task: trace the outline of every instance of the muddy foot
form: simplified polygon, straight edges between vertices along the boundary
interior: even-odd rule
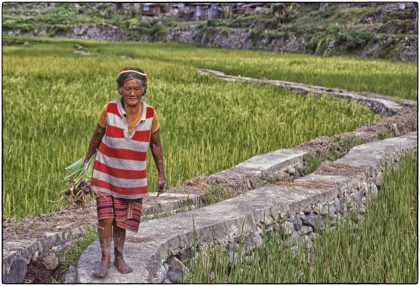
[[[111,263],[106,263],[102,261],[101,260],[99,268],[93,274],[94,277],[97,278],[103,278],[107,275],[108,271],[111,266]]]
[[[125,274],[132,272],[134,270],[129,266],[128,266],[122,257],[120,258],[115,258],[114,263],[114,265],[120,273]]]

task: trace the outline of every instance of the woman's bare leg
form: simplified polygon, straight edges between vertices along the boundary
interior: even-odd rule
[[[111,242],[112,238],[112,233],[113,219],[102,219],[98,221],[98,235],[101,247],[101,262],[99,268],[95,271],[93,275],[98,278],[104,278],[107,274],[108,271],[111,266],[110,251]]]
[[[114,222],[114,230],[113,234],[114,242],[114,264],[120,273],[126,274],[132,272],[132,268],[124,261],[123,254],[124,245],[126,233],[126,229],[125,229],[118,227]]]

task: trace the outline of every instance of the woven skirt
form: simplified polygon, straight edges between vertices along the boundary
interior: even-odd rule
[[[96,199],[97,207],[97,212],[98,220],[104,219],[108,219],[113,218],[117,226],[134,232],[138,232],[141,217],[142,213],[142,198],[136,199],[129,199],[115,198],[108,194],[99,191]]]

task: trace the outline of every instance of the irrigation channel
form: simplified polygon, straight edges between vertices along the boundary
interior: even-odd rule
[[[248,252],[262,241],[262,232],[278,230],[283,233],[286,241],[304,241],[308,246],[327,221],[346,218],[349,213],[361,217],[372,199],[376,198],[383,183],[383,172],[385,164],[395,164],[404,153],[417,148],[417,115],[415,102],[369,93],[355,93],[339,89],[334,89],[281,81],[236,77],[209,70],[198,70],[203,75],[213,75],[229,81],[241,80],[287,88],[301,93],[324,94],[358,101],[386,117],[376,124],[362,127],[354,131],[330,137],[320,137],[290,149],[282,149],[254,157],[231,168],[209,176],[198,177],[170,190],[157,199],[152,193],[144,201],[144,214],[146,218],[155,218],[143,222],[138,234],[127,233],[125,252],[127,263],[135,267],[133,273],[122,275],[112,267],[106,279],[96,280],[91,276],[99,261],[99,242],[95,241],[85,249],[75,270],[67,274],[66,283],[149,283],[178,282],[186,270],[183,262],[192,256],[195,245],[207,246],[217,244],[234,249],[241,243]],[[3,282],[10,283],[28,282],[28,271],[37,257],[49,257],[53,260],[85,233],[88,228],[96,225],[95,206],[82,210],[69,209],[33,218],[27,218],[3,224]],[[353,145],[348,153],[334,161],[323,162],[312,174],[303,174],[305,158],[330,152],[348,140],[359,143]],[[230,190],[236,197],[211,205],[194,209],[202,197],[215,186]],[[29,224],[34,231],[30,236],[22,230]],[[393,138],[380,140],[384,134],[393,134]],[[300,244],[290,243],[292,248]]]

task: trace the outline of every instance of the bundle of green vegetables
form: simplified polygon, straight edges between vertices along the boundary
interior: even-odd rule
[[[95,160],[96,154],[90,158],[87,164],[84,164],[84,158],[81,159],[66,167],[66,171],[70,174],[64,178],[66,180],[68,187],[64,192],[64,196],[67,202],[71,205],[75,205],[85,208],[91,197],[96,197],[95,191],[91,189],[90,182],[93,172],[93,165]]]

